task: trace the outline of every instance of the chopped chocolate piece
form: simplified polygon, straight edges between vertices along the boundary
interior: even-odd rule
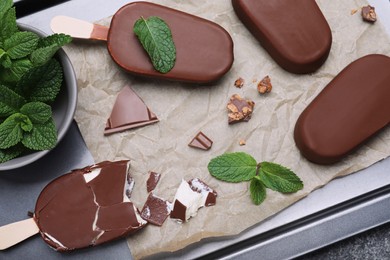
[[[232,5],[237,16],[270,55],[281,67],[290,72],[295,73],[310,73],[316,71],[326,60],[330,52],[332,41],[332,34],[329,26],[316,1],[308,0],[293,1],[289,0],[232,0]]]
[[[240,77],[236,80],[235,79],[234,86],[238,88],[242,88],[244,84],[244,79]]]
[[[253,110],[255,104],[254,102],[250,100],[246,100],[242,98],[237,94],[234,94],[230,99],[230,100],[227,105],[227,109],[229,110],[228,117],[228,123],[231,124],[244,121],[246,122],[250,120]]]
[[[155,123],[159,121],[155,114],[151,112],[149,108],[145,104],[142,100],[129,86],[125,86],[119,93],[117,97],[110,116],[107,121],[104,133],[106,135],[130,129],[147,125]]]
[[[182,180],[182,181],[175,195],[173,204],[173,208],[170,216],[173,218],[178,219],[183,222],[187,221],[191,217],[196,215],[199,208],[204,206],[204,200],[202,194],[195,191],[191,188],[188,182]]]
[[[159,226],[162,226],[171,211],[169,205],[167,201],[157,197],[150,193],[141,212],[141,217],[145,220],[152,224]]]
[[[242,138],[239,142],[239,145],[242,146],[246,145],[246,141],[243,139]]]
[[[126,194],[128,187],[129,161],[124,160],[115,162],[104,162],[73,171],[54,180],[43,189],[37,200],[34,215],[34,219],[45,242],[58,251],[66,251],[93,246],[126,236],[144,227],[147,223],[140,216],[135,206],[128,198]]]
[[[375,7],[368,5],[363,7],[362,6],[361,13],[362,19],[367,22],[373,23],[376,22],[377,18],[375,10]]]
[[[309,160],[315,163],[322,164],[329,164],[337,162],[341,160],[346,156],[354,151],[366,141],[373,137],[379,131],[389,125],[390,119],[390,73],[390,58],[384,55],[372,54],[363,57],[351,63],[338,74],[318,95],[307,107],[299,117],[296,123],[294,133],[294,138],[297,146],[303,155]]]
[[[188,144],[191,148],[192,147],[204,150],[208,150],[212,147],[213,141],[207,137],[204,133],[200,132],[191,140],[192,141]]]
[[[198,178],[194,178],[188,182],[192,190],[202,194],[203,200],[202,202],[204,206],[211,206],[216,204],[216,202],[217,192],[215,191],[211,188],[208,185]]]
[[[269,76],[268,75],[265,77],[258,83],[257,88],[259,93],[262,94],[268,93],[271,92],[272,88],[271,80]]]
[[[154,190],[160,179],[161,175],[161,174],[154,172],[150,172],[150,175],[147,181],[147,191],[148,193]]]

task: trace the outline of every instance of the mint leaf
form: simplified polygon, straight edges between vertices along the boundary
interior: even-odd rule
[[[4,13],[0,14],[0,29],[1,27],[0,42],[4,43],[5,39],[6,39],[18,31],[18,28],[16,22],[16,13],[15,8],[10,8],[10,6],[7,10],[1,9],[4,7],[0,6],[0,10],[4,10]],[[6,4],[7,6],[9,3],[9,1],[1,0],[1,4],[0,5]]]
[[[27,100],[31,101],[50,102],[54,101],[61,88],[63,76],[62,72],[62,68],[60,64],[55,59],[51,59],[50,61],[45,64],[41,66],[32,68],[25,74],[23,76],[17,84],[16,91],[27,98]]]
[[[33,123],[42,124],[46,122],[50,119],[52,115],[52,111],[50,106],[44,103],[40,102],[31,102],[26,104],[21,107],[20,112],[29,117],[29,118],[32,122]]]
[[[30,59],[34,66],[39,66],[43,65],[47,62],[53,57],[56,52],[60,47],[54,46],[56,45],[50,45],[52,46],[42,47],[37,49],[32,52],[30,56]]]
[[[46,123],[42,124],[34,124],[33,130],[29,132],[24,134],[24,137],[22,141],[23,145],[28,148],[34,150],[46,150],[54,148],[56,144],[57,140],[57,133],[53,119],[49,119]]]
[[[21,154],[23,153],[24,147],[22,146],[17,145],[12,147],[11,147],[7,149],[0,149],[0,163],[2,163],[10,160],[15,158]]]
[[[259,205],[265,200],[266,196],[266,188],[262,182],[262,181],[255,177],[257,177],[256,175],[250,182],[250,195],[252,200],[255,205]]]
[[[229,182],[235,182],[248,181],[252,179],[256,174],[257,161],[251,156],[245,153],[241,152],[237,152],[235,153],[226,153],[211,160],[208,165],[208,169],[211,175],[218,179]]]
[[[136,21],[134,25],[133,30],[143,47],[145,49],[149,56],[155,69],[162,73],[166,73],[170,71],[175,64],[176,58],[176,49],[173,41],[172,34],[167,24],[160,18],[155,16],[151,16],[147,20],[142,17]]]
[[[37,48],[42,48],[52,46],[61,47],[71,42],[72,41],[72,37],[68,35],[60,33],[61,34],[55,34],[42,38],[39,39]]]
[[[295,192],[303,188],[303,183],[295,173],[289,169],[285,167],[275,163],[267,162],[262,162],[260,168],[258,177],[265,185],[267,187],[273,190],[284,193],[288,193]]]
[[[7,118],[1,125],[0,123],[0,149],[6,149],[15,145],[21,141],[23,137],[23,131],[21,125],[25,120],[29,119],[24,115],[19,113],[15,113]]]
[[[36,49],[37,43],[38,45],[39,36],[34,33],[30,32],[15,32],[11,37],[7,38],[4,42],[4,49],[7,53],[11,59],[19,59],[25,57],[31,53],[32,53],[32,51]]]
[[[14,92],[14,91],[3,85],[0,85],[0,117],[7,117],[14,113],[17,113],[22,106],[26,101],[23,97]]]
[[[11,0],[1,0],[0,3],[0,18],[2,18],[5,13],[13,6],[13,1]]]
[[[0,74],[1,79],[6,82],[16,82],[20,80],[23,75],[33,67],[32,63],[27,59],[20,59],[12,62],[10,68],[5,70],[2,70]]]

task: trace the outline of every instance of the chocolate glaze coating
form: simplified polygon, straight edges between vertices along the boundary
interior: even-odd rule
[[[281,67],[290,72],[300,74],[308,73],[316,71],[326,60],[330,51],[332,40],[331,31],[327,22],[315,1],[311,0],[239,0],[232,0],[233,7],[238,17],[264,48],[270,55]]]
[[[315,163],[322,164],[330,164],[339,161],[356,149],[360,145],[390,123],[390,58],[386,56],[377,54],[372,55],[368,55],[353,62],[338,74],[311,103],[302,113],[297,121],[294,132],[294,138],[297,146],[303,155],[309,160]]]
[[[133,204],[126,196],[127,189],[131,187],[127,177],[128,171],[128,161],[124,161],[110,162],[106,161],[98,164],[73,171],[58,178],[47,185],[42,191],[37,201],[34,214],[34,218],[40,230],[40,233],[45,242],[58,251],[67,251],[96,245],[110,241],[133,233],[145,226],[146,222],[140,220],[139,215]],[[84,176],[99,169],[101,169],[99,174],[87,182]]]
[[[134,2],[124,6],[116,12],[112,19],[108,37],[108,50],[115,62],[120,66],[129,72],[140,75],[146,76],[187,82],[202,83],[209,83],[217,80],[227,73],[232,65],[233,59],[233,42],[229,34],[220,26],[210,21],[176,10],[152,3],[144,2]],[[176,47],[176,61],[175,65],[171,71],[165,74],[158,72],[154,69],[148,56],[133,31],[133,25],[141,16],[145,18],[152,16],[157,16],[163,19],[167,23],[171,30],[173,39]]]

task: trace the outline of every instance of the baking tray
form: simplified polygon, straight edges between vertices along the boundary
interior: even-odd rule
[[[150,257],[156,259],[190,259],[197,258],[216,259],[231,259],[239,257],[243,259],[252,259],[261,255],[261,259],[284,259],[293,258],[390,221],[390,157],[366,169],[345,177],[334,180],[324,187],[313,192],[307,197],[292,205],[284,210],[236,236],[206,239],[173,253],[163,253]],[[0,207],[0,225],[20,220],[25,218],[27,210],[31,210],[40,191],[44,185],[59,174],[64,173],[73,168],[84,166],[93,162],[92,157],[87,150],[75,123],[74,123],[66,137],[55,150],[34,164],[16,171],[0,175],[0,189],[2,193]],[[120,7],[130,1],[118,0],[114,1],[96,0],[73,0],[22,18],[18,22],[30,24],[50,34],[49,24],[52,16],[59,15],[68,15],[90,21],[95,21],[111,15]],[[122,240],[92,249],[82,250],[73,254],[58,254],[46,246],[38,236],[12,249],[0,253],[0,257],[5,256],[29,259],[46,258],[55,259],[70,257],[74,259],[131,259],[125,240]],[[390,1],[376,0],[370,0],[371,4],[376,7],[377,12],[388,33],[390,33]],[[34,177],[35,172],[39,172],[38,178]],[[87,13],[83,10],[92,10]]]

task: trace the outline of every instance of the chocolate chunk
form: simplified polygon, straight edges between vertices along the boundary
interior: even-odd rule
[[[353,62],[340,72],[307,107],[302,113],[297,121],[294,132],[294,137],[296,144],[303,156],[314,163],[323,164],[331,164],[339,161],[359,147],[363,143],[374,136],[380,130],[388,125],[390,121],[390,58],[383,55],[374,54],[365,56]]]
[[[375,7],[368,5],[363,7],[362,6],[361,13],[362,19],[367,22],[373,23],[376,22],[377,18],[375,10]]]
[[[34,219],[45,242],[58,251],[66,251],[98,245],[131,234],[144,227],[148,223],[140,217],[137,209],[125,194],[128,188],[129,161],[110,162],[106,161],[71,172],[56,179],[47,185],[42,191],[37,201],[34,214]]]
[[[182,222],[186,222],[187,219],[186,216],[187,207],[178,200],[175,200],[174,202],[173,209],[171,212],[170,216],[171,218],[180,220]]]
[[[191,147],[192,147],[204,150],[208,150],[212,147],[213,141],[206,136],[203,132],[199,132],[191,141],[188,145]]]
[[[150,172],[149,179],[148,177],[147,184],[147,191],[148,193],[154,190],[160,179],[161,175],[161,174],[153,172]]]
[[[301,74],[314,72],[325,62],[329,54],[332,42],[332,37],[330,28],[324,16],[314,0],[297,0],[293,1],[289,0],[232,0],[233,7],[238,17],[259,42],[262,46],[281,67],[290,72]]]
[[[124,6],[116,12],[112,19],[108,35],[108,50],[114,61],[128,72],[144,76],[181,81],[199,83],[207,83],[215,81],[219,79],[230,70],[233,62],[233,42],[228,32],[216,23],[176,10],[161,5],[145,2],[133,2]],[[133,31],[133,24],[141,17],[147,18],[151,16],[157,16],[163,19],[170,28],[176,48],[176,63],[172,70],[165,74],[157,72],[153,67],[148,56]]]
[[[239,77],[236,81],[235,79],[234,86],[238,88],[242,88],[244,86],[244,82],[245,82],[243,78]]]
[[[169,205],[167,201],[157,197],[150,193],[141,212],[141,217],[145,220],[152,224],[159,226],[162,226],[171,211]]]
[[[250,100],[246,100],[242,98],[238,94],[234,94],[230,99],[227,105],[227,108],[229,112],[228,115],[228,123],[231,124],[244,121],[246,122],[250,120],[253,110],[255,104],[254,102]]]
[[[188,182],[192,190],[202,194],[203,198],[203,205],[206,206],[211,206],[216,204],[216,202],[217,192],[215,191],[211,188],[208,185],[198,178],[194,178]]]
[[[268,75],[265,77],[258,83],[257,88],[259,93],[262,94],[268,93],[271,92],[272,88],[271,80],[269,76]]]
[[[129,86],[125,86],[119,93],[117,97],[110,116],[107,121],[104,133],[106,135],[122,131],[155,123],[159,121],[155,114],[150,111],[150,110],[141,99]]]

